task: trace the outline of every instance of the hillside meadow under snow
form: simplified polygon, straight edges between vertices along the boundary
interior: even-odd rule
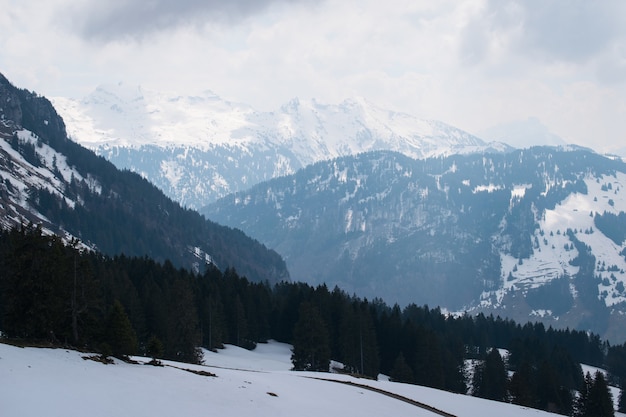
[[[598,282],[598,293],[608,308],[626,301],[626,292],[619,289],[626,284],[626,260],[622,254],[624,247],[616,243],[596,228],[593,214],[611,213],[617,216],[626,209],[626,195],[623,191],[626,186],[626,174],[617,171],[614,176],[601,175],[597,177],[589,176],[585,178],[586,193],[572,193],[552,209],[546,209],[539,219],[533,238],[536,243],[531,255],[522,262],[512,255],[501,252],[501,276],[502,286],[494,291],[482,293],[481,306],[501,305],[505,295],[516,290],[526,290],[539,287],[563,276],[574,277],[578,272],[580,267],[574,265],[574,260],[579,254],[576,249],[562,250],[573,243],[567,233],[568,229],[575,230],[576,238],[586,245],[590,247],[598,266],[594,272]],[[534,316],[552,316],[552,311],[533,311]],[[525,189],[521,186],[517,186],[517,196],[523,196]],[[479,191],[490,192],[494,189],[484,186]],[[572,287],[572,297],[577,298],[576,289]]]
[[[408,400],[420,402],[453,416],[536,417],[555,415],[550,413],[412,385],[353,378],[347,375],[291,371],[290,346],[275,342],[259,345],[254,351],[228,346],[217,353],[204,351],[204,366],[164,361],[165,367],[144,365],[149,359],[135,358],[141,364],[130,364],[115,360],[115,364],[107,365],[82,358],[90,355],[65,349],[23,348],[0,344],[0,414],[4,416],[104,416],[213,416],[227,417],[234,416],[360,416],[434,416],[438,413],[418,407]],[[350,382],[354,385],[341,384],[336,381]],[[189,371],[205,371],[204,375]],[[380,391],[368,390],[368,385]]]

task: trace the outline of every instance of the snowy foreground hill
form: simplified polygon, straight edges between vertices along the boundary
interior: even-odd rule
[[[146,358],[135,358],[141,364],[130,364],[118,361],[109,366],[84,358],[90,355],[63,349],[21,348],[0,343],[0,409],[3,416],[107,416],[216,416],[224,417],[237,416],[360,416],[476,416],[539,417],[556,415],[547,412],[411,385],[354,378],[346,375],[290,371],[290,346],[271,341],[250,351],[230,346],[216,353],[205,351],[205,366],[166,362],[164,367],[145,366]]]

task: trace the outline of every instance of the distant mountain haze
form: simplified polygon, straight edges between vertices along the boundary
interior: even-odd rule
[[[501,142],[505,143],[515,148],[528,148],[534,146],[566,146],[567,142],[550,131],[539,119],[532,117],[525,120],[514,121],[509,123],[501,124],[480,132],[480,136],[489,140]]]

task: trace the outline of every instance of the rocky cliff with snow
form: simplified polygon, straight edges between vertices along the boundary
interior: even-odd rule
[[[47,99],[27,90],[17,88],[0,74],[0,226],[4,228],[18,227],[31,223],[40,225],[44,232],[57,234],[67,239],[79,239],[83,245],[111,256],[116,255],[148,256],[162,262],[169,260],[176,266],[202,271],[210,263],[222,269],[232,267],[252,280],[276,282],[289,278],[284,262],[279,255],[241,233],[206,220],[196,212],[184,209],[139,175],[126,171],[120,171],[102,157],[68,139],[64,122]]]

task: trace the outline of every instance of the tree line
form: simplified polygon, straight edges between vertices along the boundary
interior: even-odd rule
[[[85,349],[120,357],[136,354],[195,363],[202,361],[202,348],[218,349],[230,343],[250,349],[271,339],[293,344],[293,369],[328,371],[330,366],[341,366],[340,371],[375,378],[382,372],[394,380],[479,396],[567,414],[586,415],[580,398],[594,397],[604,386],[598,375],[584,377],[579,363],[607,367],[610,381],[620,387],[626,380],[626,345],[612,346],[595,335],[582,331],[546,328],[540,323],[518,324],[510,320],[481,314],[453,316],[427,306],[389,306],[379,299],[367,300],[322,285],[315,287],[303,283],[285,282],[274,285],[251,282],[233,269],[222,271],[211,265],[199,274],[175,267],[169,262],[158,263],[146,257],[107,256],[82,248],[78,241],[65,242],[57,236],[44,234],[40,227],[24,226],[0,233],[0,329],[4,338]],[[470,375],[466,364],[470,359],[477,364]],[[503,359],[496,348],[506,349],[509,355]],[[574,391],[587,394],[574,398]]]

